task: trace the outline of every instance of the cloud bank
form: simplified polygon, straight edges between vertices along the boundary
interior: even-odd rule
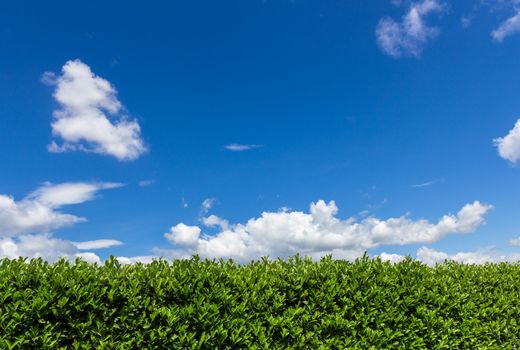
[[[477,265],[489,263],[512,262],[520,261],[520,254],[504,254],[492,249],[487,249],[470,252],[458,252],[454,254],[450,254],[423,246],[416,251],[416,260],[420,261],[425,264],[431,266],[444,263],[446,261],[452,261],[465,264],[477,264]],[[403,255],[383,253],[378,256],[384,261],[388,261],[392,263],[397,263],[405,259]]]
[[[265,256],[273,258],[290,256],[299,253],[317,258],[327,254],[340,258],[352,259],[361,255],[367,250],[386,245],[399,245],[434,242],[449,234],[457,233],[462,234],[472,232],[484,223],[484,216],[492,207],[477,201],[466,205],[455,215],[445,215],[435,223],[431,223],[426,220],[412,220],[405,216],[383,220],[373,217],[364,218],[360,222],[355,218],[341,219],[336,216],[338,209],[334,201],[327,203],[322,200],[311,203],[309,213],[294,211],[264,212],[259,218],[251,218],[247,223],[230,225],[227,221],[214,216],[204,221],[207,226],[217,226],[221,229],[214,235],[202,234],[202,227],[180,224],[173,226],[165,236],[176,247],[170,251],[172,256],[188,256],[194,254],[207,258],[232,258],[238,261],[245,262]]]

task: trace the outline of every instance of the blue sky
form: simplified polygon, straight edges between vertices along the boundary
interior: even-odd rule
[[[140,4],[92,1],[72,7],[68,2],[5,2],[0,5],[0,149],[0,256],[82,257],[95,262],[113,254],[125,262],[148,261],[153,257],[178,258],[197,253],[208,258],[221,257],[247,261],[263,255],[284,257],[299,252],[317,257],[327,254],[351,259],[365,252],[395,261],[408,254],[430,264],[448,258],[466,262],[520,260],[520,174],[516,163],[520,156],[520,75],[520,2],[515,0],[458,2],[437,0],[405,1],[239,0],[152,2]]]

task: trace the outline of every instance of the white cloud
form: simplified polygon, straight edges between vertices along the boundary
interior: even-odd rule
[[[514,164],[520,159],[520,119],[518,119],[513,127],[505,137],[496,138],[493,141],[495,145],[498,149],[499,156],[509,161]]]
[[[445,215],[436,223],[431,223],[425,220],[412,220],[405,216],[383,220],[370,216],[359,221],[353,217],[343,220],[336,217],[338,209],[333,201],[326,203],[321,200],[311,204],[309,213],[297,211],[265,212],[258,218],[252,218],[244,224],[226,225],[215,235],[201,235],[200,227],[181,224],[174,227],[167,237],[180,252],[199,255],[209,258],[231,258],[241,261],[246,261],[264,256],[277,257],[285,257],[299,253],[315,257],[331,254],[336,257],[354,258],[363,254],[365,250],[385,245],[398,245],[434,242],[451,233],[470,233],[485,222],[483,217],[492,206],[476,202],[466,205],[455,215]],[[177,239],[190,244],[179,244],[174,241]]]
[[[520,237],[514,239],[511,239],[509,242],[510,245],[512,246],[516,246],[520,247]]]
[[[109,239],[100,239],[98,240],[87,241],[79,242],[75,242],[73,243],[76,248],[80,250],[85,250],[102,249],[109,248],[114,246],[118,246],[123,244],[121,241]]]
[[[130,120],[120,112],[123,108],[116,96],[116,90],[108,81],[95,75],[91,70],[89,66],[78,60],[67,61],[62,70],[62,75],[56,76],[51,73],[45,73],[42,78],[45,83],[55,85],[56,89],[53,95],[61,107],[53,112],[54,119],[51,125],[53,135],[63,139],[64,143],[60,146],[53,140],[47,149],[51,152],[84,151],[110,155],[122,161],[134,160],[147,150],[141,137],[140,127],[136,120]]]
[[[438,36],[440,31],[439,27],[429,26],[425,23],[425,17],[432,13],[441,13],[445,10],[445,6],[440,2],[436,0],[423,0],[412,4],[407,13],[403,17],[400,23],[391,18],[385,17],[380,20],[376,28],[376,35],[379,46],[383,52],[395,58],[408,55],[418,57],[426,43],[430,40]]]
[[[80,183],[65,183],[54,185],[47,183],[20,201],[15,201],[11,196],[5,195],[0,195],[0,236],[12,236],[20,234],[35,233],[43,233],[66,226],[69,226],[86,220],[84,218],[60,212],[58,209],[65,205],[76,204],[84,202],[93,199],[96,193],[101,190],[121,186],[120,184],[110,183]]]
[[[64,240],[53,238],[49,235],[23,235],[18,237],[6,238],[0,239],[0,258],[6,258],[15,259],[19,257],[25,257],[30,259],[35,258],[41,258],[50,262],[54,262],[60,258],[64,258],[73,260],[79,257],[89,262],[100,262],[99,258],[96,254],[89,252],[79,252],[74,243]]]
[[[20,257],[33,258],[41,258],[48,261],[53,262],[62,257],[72,259],[80,258],[92,263],[99,263],[101,259],[95,254],[84,250],[105,248],[121,244],[120,241],[106,239],[83,242],[75,242],[54,238],[49,232],[64,226],[69,226],[75,223],[85,221],[84,218],[62,213],[58,210],[64,206],[81,203],[93,199],[98,191],[123,186],[117,183],[87,183],[80,182],[56,184],[46,183],[20,201],[15,201],[12,197],[5,195],[0,195],[0,258],[16,258]]]
[[[201,206],[201,210],[203,214],[207,213],[213,206],[215,204],[216,200],[215,198],[207,198],[202,202]]]
[[[224,148],[228,150],[237,152],[251,150],[251,149],[262,148],[263,146],[264,145],[248,144],[228,144],[230,145],[225,145]]]
[[[493,249],[481,250],[473,252],[459,252],[452,255],[426,247],[421,247],[417,252],[417,259],[426,264],[431,266],[442,263],[446,260],[450,260],[461,263],[468,264],[483,264],[488,263],[511,262],[520,261],[520,254],[503,254]]]
[[[417,259],[426,264],[431,266],[436,264],[437,263],[442,263],[449,258],[448,254],[429,248],[425,247],[421,247],[416,253]]]
[[[507,37],[520,32],[520,9],[517,9],[515,15],[507,19],[506,21],[502,22],[496,30],[492,31],[491,35],[496,42],[501,42]]]

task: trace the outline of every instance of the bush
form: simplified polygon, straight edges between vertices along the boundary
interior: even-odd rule
[[[197,258],[168,262],[161,260],[149,264],[121,265],[112,257],[101,267],[78,260],[74,262],[60,261],[52,265],[39,259],[30,261],[5,259],[0,262],[0,349],[315,349],[520,349],[520,264],[464,265],[450,262],[431,268],[411,259],[394,265],[365,257],[352,262],[323,258],[319,263],[296,256],[285,261],[264,259],[243,265],[228,261],[210,261]]]

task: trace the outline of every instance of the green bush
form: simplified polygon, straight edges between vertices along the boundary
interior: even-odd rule
[[[450,262],[431,268],[411,259],[394,265],[365,257],[354,262],[324,258],[318,263],[297,256],[286,261],[264,259],[243,265],[228,261],[210,261],[197,258],[170,262],[156,261],[148,265],[120,265],[113,257],[100,267],[79,260],[72,263],[63,260],[53,264],[38,260],[1,260],[0,265],[0,349],[353,349],[520,349],[520,264],[464,265]]]

